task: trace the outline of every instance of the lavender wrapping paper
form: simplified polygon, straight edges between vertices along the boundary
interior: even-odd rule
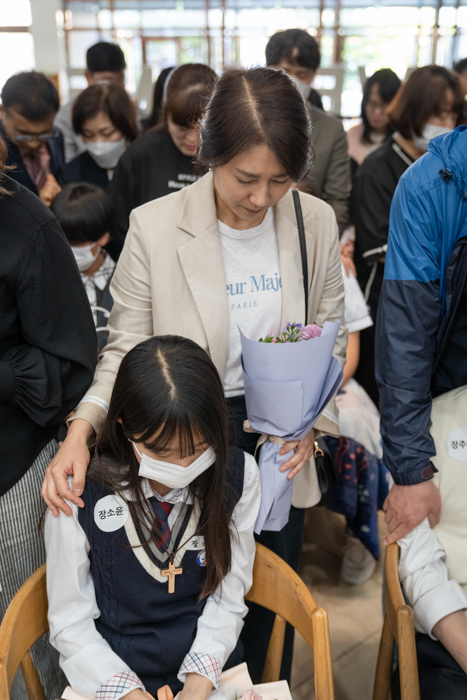
[[[342,383],[343,373],[341,365],[332,354],[340,326],[340,320],[325,323],[320,337],[296,343],[274,344],[257,342],[246,338],[240,330],[242,353],[242,363],[247,413],[250,426],[258,432],[280,437],[287,441],[303,439],[309,432],[325,407]],[[254,531],[258,534],[263,530],[279,531],[287,524],[291,505],[293,480],[287,479],[287,473],[280,472],[280,466],[290,458],[291,454],[280,456],[278,452],[281,446],[267,441],[262,446],[259,459],[259,466],[262,492],[260,508]]]

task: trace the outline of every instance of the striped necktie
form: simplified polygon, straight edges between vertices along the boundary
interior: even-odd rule
[[[163,501],[159,501],[156,497],[151,499],[153,509],[156,516],[156,520],[159,531],[159,536],[156,536],[155,543],[160,552],[165,552],[170,542],[171,534],[170,528],[168,522],[168,518],[172,510],[174,504]]]

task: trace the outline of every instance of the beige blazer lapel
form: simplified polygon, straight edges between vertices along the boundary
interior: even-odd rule
[[[178,248],[178,255],[186,279],[194,299],[203,324],[207,339],[211,358],[223,379],[225,378],[228,351],[229,333],[229,309],[223,260],[219,234],[212,179],[211,172],[186,190],[185,200],[178,222],[178,227],[191,234],[194,238]]]
[[[300,249],[297,224],[295,218],[292,195],[290,191],[276,206],[275,211],[282,289],[282,302],[281,329],[288,322],[305,322],[305,304]]]

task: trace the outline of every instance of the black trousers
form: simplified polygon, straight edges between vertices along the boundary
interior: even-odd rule
[[[260,683],[275,617],[274,613],[258,605],[248,603],[249,610],[241,636],[244,648],[245,658],[253,683]],[[279,532],[264,531],[259,536],[255,536],[257,541],[270,549],[279,556],[297,572],[299,566],[304,534],[305,510],[292,507],[287,525]],[[258,435],[243,432],[243,421],[247,419],[245,399],[243,396],[227,399],[229,414],[229,434],[231,443],[253,455],[255,451]],[[290,682],[293,652],[294,630],[292,626],[287,624],[286,629],[283,656],[280,675],[280,679]]]
[[[432,640],[428,635],[417,633],[416,638],[417,657],[419,670],[420,694],[421,700],[465,700],[467,696],[467,675],[447,650],[440,642]],[[391,691],[393,700],[401,700],[400,687],[399,668],[397,667],[394,673]]]

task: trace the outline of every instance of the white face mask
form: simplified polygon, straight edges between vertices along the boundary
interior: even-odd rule
[[[100,251],[100,247],[97,247],[96,254],[91,251],[95,247],[96,243],[91,243],[91,244],[79,247],[75,246],[71,246],[71,248],[78,266],[79,272],[84,272],[90,268],[98,257]]]
[[[449,133],[453,130],[451,129],[429,123],[427,123],[424,128],[421,136],[413,136],[413,142],[416,148],[421,151],[426,151],[428,144],[431,140],[437,136]]]
[[[103,141],[91,142],[84,144],[87,150],[98,166],[104,169],[111,169],[115,168],[119,160],[125,151],[126,149],[125,138],[123,137],[118,141]]]
[[[292,81],[295,83],[302,95],[306,102],[310,94],[311,90],[311,84],[304,82],[300,81],[297,77],[293,76],[290,76]]]
[[[132,443],[137,453],[141,459],[138,476],[154,480],[163,485],[173,489],[184,488],[191,483],[201,474],[214,464],[216,460],[216,452],[211,446],[206,450],[192,463],[186,467],[171,463],[154,459],[145,454],[141,454],[135,444],[136,443]]]

